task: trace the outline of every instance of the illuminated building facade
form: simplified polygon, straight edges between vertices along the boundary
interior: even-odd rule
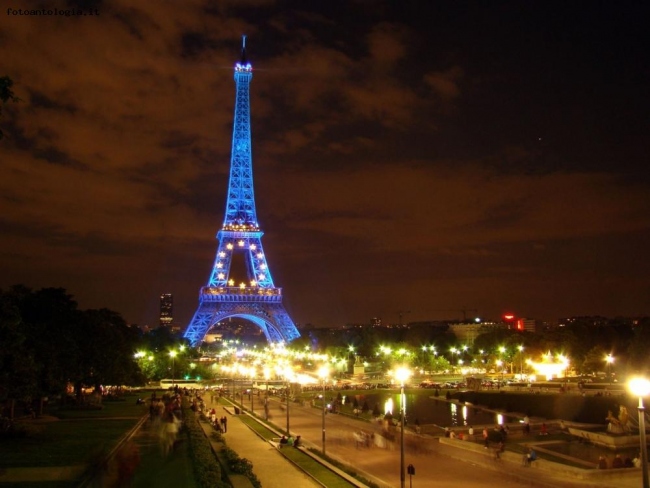
[[[275,287],[261,242],[262,232],[257,221],[254,195],[251,142],[249,87],[253,74],[251,65],[247,60],[244,36],[241,60],[235,67],[236,94],[229,182],[223,226],[217,235],[219,245],[213,267],[207,285],[201,288],[199,295],[199,306],[183,336],[194,345],[200,344],[211,327],[218,322],[230,317],[237,317],[251,321],[260,328],[270,343],[289,342],[301,336],[282,303],[282,289]]]
[[[160,307],[159,322],[159,326],[164,327],[171,327],[173,322],[173,295],[168,293],[160,295]]]

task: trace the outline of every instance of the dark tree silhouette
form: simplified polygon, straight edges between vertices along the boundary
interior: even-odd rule
[[[0,116],[2,113],[2,109],[5,104],[10,101],[15,102],[21,100],[15,96],[11,88],[13,85],[13,80],[7,76],[2,76],[0,79],[0,102],[2,102],[0,105]],[[4,135],[1,129],[0,132],[0,139],[2,139]]]

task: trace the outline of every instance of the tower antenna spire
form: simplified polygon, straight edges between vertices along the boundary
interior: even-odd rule
[[[241,63],[242,65],[246,65],[247,63],[246,50],[246,35],[242,35],[242,46],[241,59]]]

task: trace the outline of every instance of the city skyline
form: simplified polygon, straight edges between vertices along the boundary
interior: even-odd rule
[[[379,317],[389,323],[462,317],[465,309],[493,319],[506,312],[544,320],[578,315],[633,316],[649,314],[650,266],[643,256],[650,241],[649,182],[644,143],[648,137],[649,72],[642,61],[648,6],[630,2],[614,6],[575,2],[561,8],[542,2],[447,3],[394,5],[389,2],[320,3],[256,1],[218,4],[196,1],[179,8],[176,4],[95,2],[98,16],[22,15],[5,12],[0,47],[4,71],[21,101],[3,106],[0,177],[1,199],[0,288],[22,283],[35,289],[48,286],[66,287],[83,308],[111,307],[132,323],[157,324],[161,292],[174,294],[174,321],[186,326],[210,272],[226,201],[235,91],[232,76],[243,33],[256,74],[251,84],[253,163],[257,211],[276,285],[283,288],[284,304],[296,323],[335,326]]]

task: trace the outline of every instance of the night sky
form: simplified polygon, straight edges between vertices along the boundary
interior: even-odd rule
[[[226,200],[235,89],[233,73],[244,33],[254,73],[251,90],[254,177],[258,218],[265,235],[262,240],[276,286],[283,287],[285,305],[296,323],[327,326],[369,322],[372,316],[398,323],[398,310],[410,311],[404,321],[463,317],[462,309],[476,309],[482,317],[497,318],[503,313],[548,320],[571,315],[633,316],[650,313],[650,173],[647,168],[650,137],[649,7],[647,2],[549,1],[167,1],[91,2],[99,16],[29,16],[0,11],[0,76],[11,76],[19,102],[5,105],[0,121],[5,137],[0,144],[0,289],[19,283],[32,287],[65,287],[84,308],[111,307],[131,323],[156,325],[160,293],[174,293],[176,320],[185,327],[198,305],[198,289],[206,283],[213,263]],[[88,7],[86,2],[12,2],[11,9]]]

